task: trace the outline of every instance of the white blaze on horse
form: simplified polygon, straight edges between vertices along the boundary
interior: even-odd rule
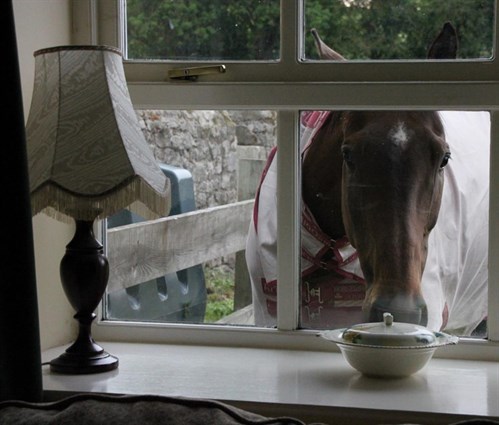
[[[442,329],[462,335],[470,335],[487,318],[487,286],[490,117],[487,112],[439,111],[312,111],[302,114],[302,281],[301,324],[306,327],[329,328],[344,324],[345,309],[338,300],[348,300],[348,291],[355,292],[359,286],[363,287],[360,318],[367,321],[380,321],[384,312],[389,311],[400,321],[423,324],[434,330]],[[248,235],[246,254],[252,284],[255,324],[259,326],[276,326],[277,275],[276,154],[274,150],[263,174]],[[432,59],[455,57],[457,40],[453,26],[446,24],[430,49],[428,57]],[[317,48],[323,58],[342,60],[341,56],[324,44],[315,31]],[[347,320],[358,321],[358,315],[347,315]]]

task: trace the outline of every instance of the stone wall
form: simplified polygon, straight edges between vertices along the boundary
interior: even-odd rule
[[[199,209],[238,201],[238,165],[241,147],[254,146],[263,146],[267,153],[276,141],[276,111],[182,111],[140,110],[138,116],[142,130],[158,161],[190,170],[193,178],[196,202]]]

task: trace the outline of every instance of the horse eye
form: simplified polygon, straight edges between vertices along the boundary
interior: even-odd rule
[[[351,168],[354,166],[353,157],[351,149],[347,147],[343,147],[342,150],[343,159],[347,166],[348,166]]]
[[[444,168],[448,163],[449,159],[451,159],[451,154],[450,152],[446,152],[444,156],[440,165],[440,168]]]

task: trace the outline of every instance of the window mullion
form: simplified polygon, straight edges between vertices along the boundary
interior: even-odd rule
[[[489,222],[489,261],[488,298],[489,302],[488,309],[488,336],[491,341],[499,341],[499,263],[497,260],[499,257],[499,222],[497,212],[499,209],[499,117],[499,111],[491,111],[491,149],[490,172],[490,204],[489,209],[490,213]]]
[[[297,56],[299,37],[299,25],[296,24],[299,22],[300,1],[292,0],[281,0],[281,19],[280,62],[290,67],[297,62]]]
[[[98,36],[97,32],[98,24],[97,7],[96,0],[87,0],[79,1],[73,0],[72,5],[72,18],[73,22],[71,39],[73,44],[79,44],[83,45],[88,44],[98,44]]]
[[[111,0],[113,1],[98,2],[98,13],[102,18],[99,20],[98,33],[99,44],[115,46],[121,49],[124,47],[124,27],[126,19],[125,9],[126,11],[125,0]],[[119,19],[114,20],[115,15]],[[124,17],[121,20],[120,17]]]
[[[298,111],[278,111],[278,165],[277,197],[278,210],[277,214],[278,248],[278,280],[279,284],[277,289],[278,309],[278,330],[292,330],[297,328],[298,324],[299,289],[300,275],[300,233],[299,229],[300,205],[299,150]]]

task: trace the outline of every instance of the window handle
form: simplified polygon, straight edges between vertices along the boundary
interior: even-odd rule
[[[226,72],[226,66],[222,64],[220,65],[202,66],[196,67],[184,68],[180,68],[172,69],[168,71],[168,78],[173,79],[177,79],[195,81],[199,76],[224,73]]]

